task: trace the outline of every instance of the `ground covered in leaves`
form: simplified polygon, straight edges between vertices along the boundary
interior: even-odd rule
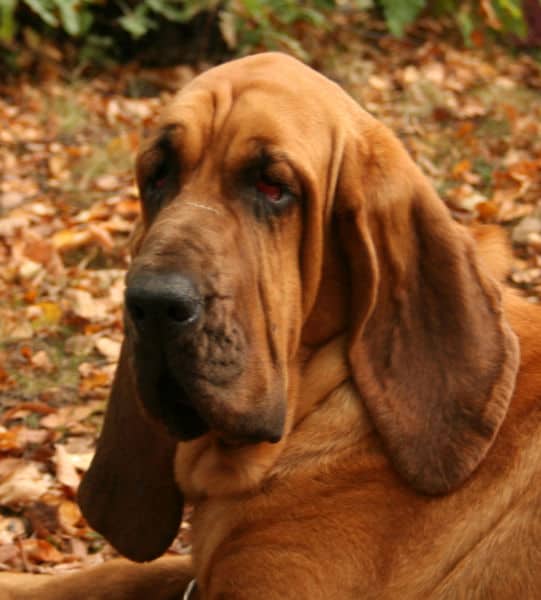
[[[128,262],[128,236],[140,212],[131,167],[140,138],[152,127],[159,108],[201,68],[181,66],[164,70],[143,70],[127,66],[91,80],[71,79],[57,70],[37,82],[21,80],[0,88],[0,570],[60,571],[100,562],[114,554],[111,548],[87,526],[74,501],[78,485],[92,455],[122,337],[123,274]],[[498,223],[507,229],[515,247],[515,263],[511,279],[535,303],[541,293],[541,65],[525,54],[514,55],[487,43],[476,49],[457,49],[434,22],[427,22],[410,41],[398,41],[379,33],[368,41],[346,34],[320,55],[318,67],[346,88],[365,107],[397,132],[458,220]],[[170,552],[185,552],[189,542],[185,525]]]

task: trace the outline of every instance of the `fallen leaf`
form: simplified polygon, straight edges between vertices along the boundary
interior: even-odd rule
[[[23,417],[30,413],[36,413],[46,415],[56,412],[56,409],[44,403],[38,402],[23,402],[13,407],[8,410],[6,410],[0,419],[0,422],[7,422],[10,420]]]
[[[121,180],[117,176],[111,175],[103,175],[95,179],[94,184],[97,189],[105,191],[112,191],[120,187],[122,184]]]
[[[80,317],[90,321],[101,320],[105,318],[107,314],[106,308],[104,304],[93,297],[88,291],[76,289],[68,291],[68,298],[70,299],[73,312]]]
[[[80,534],[83,523],[83,520],[81,512],[77,504],[69,500],[63,500],[58,507],[58,521],[60,526],[67,534],[76,536]]]
[[[32,366],[38,369],[47,373],[52,372],[55,368],[48,355],[43,349],[32,356],[31,361]]]
[[[64,406],[56,410],[54,414],[51,414],[41,419],[40,425],[48,429],[53,429],[68,428],[72,429],[78,426],[91,415],[95,413],[104,413],[104,402],[101,400],[94,400],[80,404]],[[73,453],[69,452],[70,456]],[[109,377],[106,379],[109,381]],[[76,459],[72,457],[74,461]]]
[[[24,522],[21,518],[10,516],[6,516],[0,515],[0,545],[13,543],[16,539],[25,534],[25,527]]]
[[[120,354],[121,343],[115,340],[105,337],[103,337],[96,340],[95,345],[97,350],[107,359],[112,362],[117,362]]]
[[[20,541],[22,551],[27,559],[39,562],[46,562],[59,563],[66,560],[66,556],[60,552],[51,544],[47,541],[42,539],[35,539],[31,538]]]
[[[76,356],[85,356],[89,354],[94,348],[94,341],[92,337],[84,335],[76,335],[67,339],[64,345],[64,349],[66,353],[75,355]]]
[[[63,252],[76,249],[86,245],[93,239],[92,233],[88,230],[76,230],[68,229],[66,230],[60,231],[54,234],[52,238],[52,243],[59,252]]]
[[[29,259],[23,259],[20,264],[18,268],[18,272],[19,276],[22,280],[27,280],[31,279],[35,277],[42,272],[43,266],[39,263]]]
[[[41,322],[46,325],[55,325],[59,323],[61,319],[63,314],[62,309],[59,304],[52,302],[42,302],[35,305],[41,312],[40,316],[38,317]]]
[[[59,444],[55,446],[56,477],[58,481],[69,488],[73,491],[76,491],[80,482],[80,478],[70,458],[63,445]]]
[[[84,368],[85,363],[82,363],[79,368],[79,372],[81,373],[81,381],[79,385],[79,392],[81,396],[86,396],[93,392],[98,388],[106,389],[111,385],[113,373],[105,369],[97,369],[91,366],[90,371]]]
[[[38,538],[45,538],[49,536],[58,529],[58,501],[56,498],[54,503],[48,503],[42,500],[31,504],[25,508],[24,515],[29,521],[33,531]]]
[[[27,461],[19,458],[16,463],[11,464],[11,473],[3,478],[0,484],[0,503],[9,506],[36,501],[41,495],[45,493],[52,484],[52,478],[49,474],[42,471],[39,464]]]
[[[514,228],[512,234],[512,241],[518,244],[527,244],[529,240],[529,236],[533,233],[537,234],[541,234],[541,215],[535,214],[523,218]]]
[[[98,225],[92,224],[88,226],[88,231],[90,232],[95,243],[102,247],[105,250],[111,251],[114,247],[114,241],[111,235],[107,229]]]
[[[12,543],[1,543],[0,539],[0,563],[6,564],[11,562],[15,558],[20,555],[20,550],[18,544]]]
[[[21,448],[18,432],[18,428],[13,428],[9,430],[0,431],[0,452],[9,452]]]
[[[454,177],[459,178],[465,173],[471,171],[471,164],[469,160],[465,159],[460,161],[453,166],[452,173]]]
[[[30,444],[37,445],[43,445],[51,436],[50,432],[44,429],[30,429],[26,427],[21,426],[17,432],[17,436],[20,446],[24,447]]]

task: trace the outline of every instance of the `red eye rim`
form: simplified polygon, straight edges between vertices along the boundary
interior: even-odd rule
[[[275,201],[279,201],[282,196],[282,187],[277,184],[273,184],[266,182],[260,179],[255,186],[258,191],[262,193],[266,196],[271,200]]]

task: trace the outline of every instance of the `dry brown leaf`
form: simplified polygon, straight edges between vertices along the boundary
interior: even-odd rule
[[[15,450],[22,448],[21,447],[19,436],[19,432],[18,428],[13,428],[9,430],[1,429],[0,430],[0,452],[9,452]]]
[[[22,418],[26,416],[30,413],[36,413],[46,415],[56,412],[56,409],[44,403],[38,402],[22,402],[13,407],[8,410],[6,410],[0,419],[0,421],[5,423],[13,419]]]
[[[43,266],[39,263],[29,259],[23,259],[18,266],[18,275],[20,279],[24,280],[28,280],[32,279],[43,272]]]
[[[32,236],[35,238],[27,241],[23,251],[25,256],[30,259],[43,265],[46,265],[56,254],[55,250],[51,244],[47,240],[40,239],[36,236]]]
[[[66,340],[64,347],[65,352],[77,356],[85,356],[89,354],[94,348],[94,341],[91,336],[83,335],[74,335]]]
[[[89,321],[97,321],[102,320],[107,316],[107,312],[105,304],[92,296],[88,291],[77,289],[68,290],[67,296],[71,303],[71,307],[74,313],[78,316]]]
[[[112,382],[113,372],[109,369],[104,368],[100,369],[90,366],[90,369],[86,369],[84,365],[89,363],[82,363],[79,368],[79,371],[81,375],[81,380],[79,386],[79,394],[84,397],[93,393],[98,389],[106,390]],[[114,368],[114,364],[110,366]]]
[[[52,238],[52,243],[59,252],[63,252],[76,249],[86,245],[94,238],[89,230],[81,230],[65,229],[54,234]]]
[[[42,562],[62,563],[68,558],[54,547],[54,546],[47,541],[42,539],[30,539],[20,541],[21,550],[24,554],[27,560]]]
[[[44,429],[30,429],[26,427],[19,427],[17,434],[18,440],[21,447],[24,447],[30,444],[38,445],[42,445],[51,438],[50,432]]]
[[[40,420],[40,425],[48,429],[65,428],[69,428],[79,423],[87,418],[94,413],[99,412],[103,412],[104,408],[103,401],[97,400],[82,404],[68,405],[55,410],[55,414],[50,414]]]
[[[467,159],[463,159],[454,165],[452,171],[453,176],[457,178],[462,178],[463,174],[471,170],[471,162]]]
[[[81,526],[84,524],[81,512],[77,504],[68,500],[63,500],[58,507],[58,519],[61,529],[70,535],[76,536],[81,534]],[[86,527],[83,531],[87,531]]]
[[[55,448],[56,477],[58,481],[69,488],[73,491],[76,491],[80,482],[80,478],[71,460],[70,456],[66,451],[63,445],[57,444]]]
[[[532,214],[522,219],[513,229],[512,238],[515,243],[522,244],[527,244],[531,234],[541,234],[541,214]]]
[[[56,369],[55,367],[45,350],[41,350],[32,356],[31,361],[32,366],[39,370],[49,373]]]
[[[58,519],[58,504],[60,500],[56,497],[53,499],[47,497],[46,493],[40,501],[32,503],[24,508],[24,515],[28,520],[35,535],[40,538],[46,538],[54,533],[59,528]]]
[[[7,217],[0,219],[0,237],[10,238],[14,236],[16,233],[24,228],[27,228],[29,223],[29,215],[12,215],[14,216]]]
[[[79,560],[84,561],[88,558],[88,551],[86,543],[82,540],[76,537],[72,537],[70,540],[71,546],[71,551],[72,555],[78,558]]]
[[[96,340],[95,345],[97,350],[107,359],[112,362],[117,362],[120,354],[121,342],[114,340],[107,337],[103,337]]]
[[[20,549],[17,543],[13,543],[9,544],[9,543],[4,544],[0,543],[0,565],[4,565],[12,562],[16,558],[20,555]]]
[[[88,224],[88,230],[91,234],[94,241],[105,250],[109,251],[114,248],[114,241],[111,235],[107,229],[102,226],[97,225],[93,224]]]
[[[476,208],[479,218],[485,221],[493,220],[497,218],[499,210],[498,204],[490,201],[482,201],[477,204]]]
[[[25,528],[24,521],[20,518],[0,515],[0,546],[4,544],[11,544],[25,533]]]
[[[48,473],[44,473],[39,464],[20,459],[12,467],[11,473],[0,481],[0,504],[11,506],[32,502],[38,500],[42,494],[46,492],[52,484],[52,478]]]
[[[139,216],[141,212],[141,208],[139,200],[135,199],[123,199],[114,203],[114,210],[120,215],[126,218],[135,218]]]
[[[95,179],[94,184],[97,189],[104,191],[112,191],[117,189],[122,186],[122,182],[119,177],[112,175],[103,175]]]
[[[67,163],[66,159],[66,155],[62,154],[57,154],[49,157],[48,164],[49,172],[52,178],[57,179],[63,177],[66,173]]]

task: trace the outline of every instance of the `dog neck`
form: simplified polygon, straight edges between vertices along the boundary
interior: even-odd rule
[[[212,432],[193,441],[179,444],[175,464],[175,477],[186,498],[193,502],[203,498],[229,496],[258,489],[267,479],[284,470],[290,471],[294,463],[306,468],[307,453],[311,455],[316,447],[325,448],[329,457],[333,456],[334,451],[353,447],[361,439],[372,431],[372,425],[352,380],[347,360],[345,335],[337,335],[316,351],[311,351],[307,348],[301,353],[305,359],[291,366],[290,373],[288,419],[284,436],[281,441],[275,444],[266,443],[236,447],[225,447]],[[308,447],[302,441],[306,439],[310,440]],[[337,436],[331,432],[343,432]]]

